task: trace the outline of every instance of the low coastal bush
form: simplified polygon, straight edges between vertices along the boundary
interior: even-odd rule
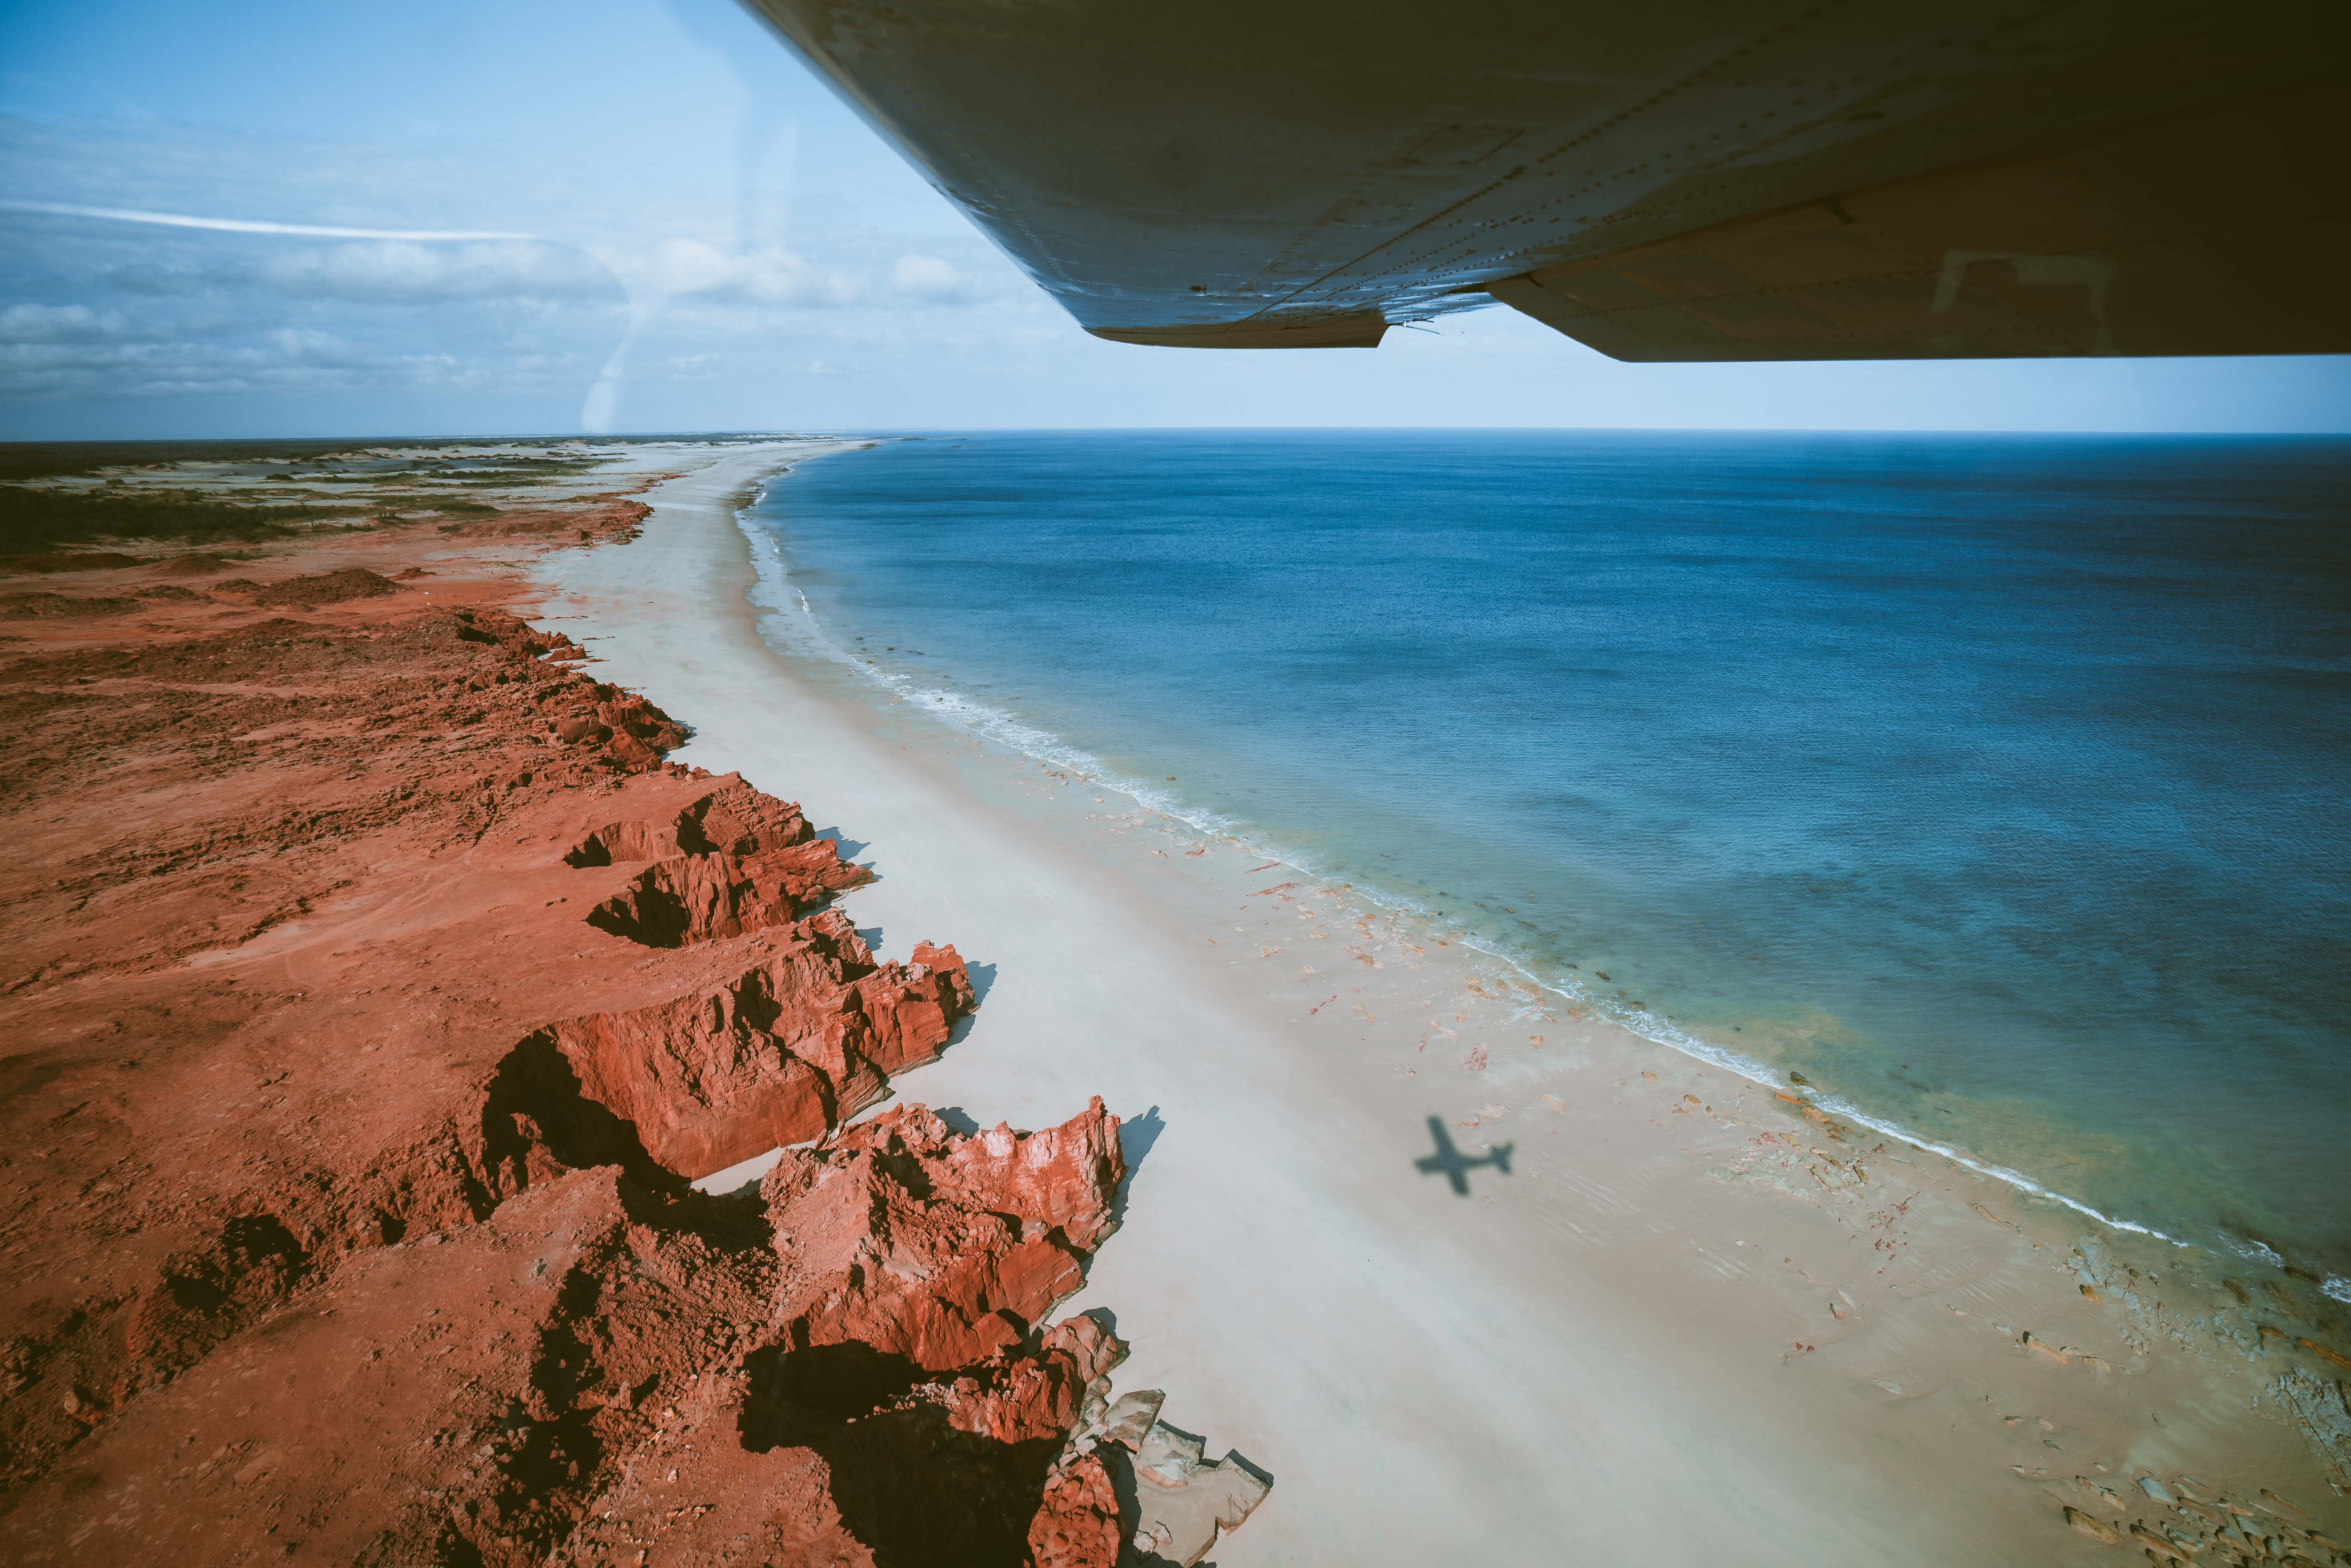
[[[391,498],[378,510],[434,512],[452,517],[475,517],[496,516],[502,510],[496,506],[456,498],[428,496],[403,496]]]
[[[235,462],[266,463],[283,468],[290,465],[313,464],[328,455],[349,451],[349,442],[217,441],[195,442],[125,441],[121,442],[0,443],[0,483],[16,483],[37,478],[95,475],[107,468],[166,468],[186,462],[208,463]]]
[[[0,484],[0,554],[35,553],[57,545],[106,538],[174,539],[195,543],[284,538],[301,531],[297,525],[324,523],[374,512],[375,507],[300,504],[243,506],[184,490],[112,490],[81,493]]]

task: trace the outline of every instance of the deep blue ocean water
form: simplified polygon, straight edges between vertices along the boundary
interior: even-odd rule
[[[999,433],[903,441],[803,465],[758,508],[829,638],[919,689],[955,695],[1178,810],[1451,925],[1656,1033],[1805,1074],[1835,1098],[2133,1222],[2212,1247],[2271,1243],[2334,1276],[2351,1275],[2351,441],[1670,432]]]

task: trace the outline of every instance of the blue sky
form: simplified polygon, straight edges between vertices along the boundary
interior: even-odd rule
[[[2351,431],[2351,358],[1632,367],[1609,361],[1500,308],[1393,334],[1379,351],[1207,352],[1127,348],[1090,340],[732,0],[579,0],[383,6],[255,0],[218,8],[140,0],[0,4],[0,438],[1196,424],[1546,425],[2238,431]],[[99,209],[253,225],[232,230],[93,215]]]

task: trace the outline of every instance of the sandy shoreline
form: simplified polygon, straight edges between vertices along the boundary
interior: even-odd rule
[[[751,555],[732,505],[782,455],[748,451],[648,494],[656,509],[639,539],[542,561],[547,615],[596,653],[598,676],[641,692],[695,727],[678,760],[744,774],[802,807],[881,878],[844,905],[883,954],[901,957],[925,938],[959,946],[984,996],[967,1036],[897,1092],[993,1124],[1050,1125],[1100,1092],[1129,1124],[1126,1220],[1065,1312],[1106,1308],[1135,1351],[1117,1386],[1168,1388],[1172,1415],[1276,1477],[1273,1499],[1216,1553],[1219,1563],[1448,1561],[1944,1563],[2099,1561],[2116,1548],[2067,1516],[2182,1526],[2132,1479],[2181,1474],[2245,1498],[2269,1488],[2340,1531],[2345,1512],[2301,1424],[2279,1411],[2281,1379],[2327,1387],[2333,1366],[2258,1331],[2290,1299],[2306,1319],[2283,1338],[2326,1333],[2324,1300],[2292,1289],[2252,1312],[2174,1249],[2115,1237],[1928,1154],[1853,1128],[1843,1142],[1764,1091],[1514,987],[1503,964],[1433,943],[1381,912],[1143,812],[1123,798],[1004,754],[838,675],[779,657],[759,635]],[[1432,1153],[1432,1117],[1472,1161],[1509,1144],[1510,1166],[1465,1169],[1466,1197],[1415,1165]]]

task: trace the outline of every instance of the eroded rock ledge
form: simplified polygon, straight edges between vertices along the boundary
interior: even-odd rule
[[[1059,1129],[958,1136],[920,1108],[887,1112],[831,1147],[789,1154],[756,1193],[665,1197],[609,1165],[576,1171],[542,1154],[528,1184],[476,1224],[362,1252],[162,1386],[133,1401],[10,1510],[13,1561],[229,1561],[277,1541],[311,1560],[392,1563],[632,1561],[642,1546],[666,1562],[1018,1562],[1089,1390],[1117,1353],[1092,1319],[1030,1332],[1076,1284],[1123,1175],[1114,1119],[1097,1102]],[[1115,1541],[1095,1544],[1069,1562],[1112,1563]]]
[[[1158,1421],[1155,1391],[1110,1398],[1119,1344],[1089,1317],[1044,1326],[1106,1238],[1123,1166],[1116,1118],[1098,1100],[1058,1127],[960,1134],[918,1105],[854,1119],[947,1045],[974,993],[955,947],[921,943],[907,964],[881,962],[830,900],[870,878],[786,800],[662,760],[686,731],[655,706],[580,671],[581,650],[502,608],[509,580],[475,570],[462,548],[393,533],[286,547],[269,562],[109,554],[41,568],[63,611],[26,618],[0,666],[0,800],[16,852],[0,869],[0,1029],[9,1041],[0,1130],[12,1289],[0,1302],[0,1512],[12,1562],[1103,1563],[1194,1561],[1264,1495],[1263,1478]],[[778,1145],[793,1145],[756,1189],[711,1197],[688,1183]]]

